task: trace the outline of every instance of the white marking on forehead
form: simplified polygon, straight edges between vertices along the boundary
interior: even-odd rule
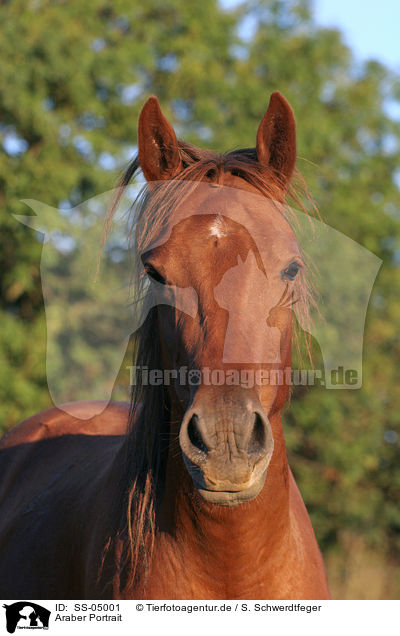
[[[217,217],[212,223],[210,227],[210,236],[214,236],[218,238],[220,238],[229,234],[228,230],[227,232],[226,224],[222,216],[218,215]]]

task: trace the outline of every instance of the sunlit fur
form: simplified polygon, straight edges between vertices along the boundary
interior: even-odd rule
[[[328,599],[329,593],[324,566],[307,512],[288,463],[281,416],[291,388],[286,383],[252,388],[208,385],[192,388],[144,385],[139,374],[130,404],[82,402],[38,413],[14,428],[0,441],[0,593],[4,598],[123,599]],[[131,241],[136,260],[132,273],[132,306],[144,321],[134,337],[134,365],[151,369],[175,369],[183,362],[193,369],[224,368],[225,334],[232,328],[234,346],[253,339],[262,354],[275,339],[264,325],[280,330],[278,369],[291,367],[293,303],[306,331],[313,299],[308,281],[309,263],[289,282],[283,274],[291,259],[303,260],[295,241],[296,215],[285,203],[286,196],[297,209],[306,211],[291,184],[297,155],[294,112],[281,94],[274,92],[256,134],[256,147],[219,155],[178,142],[155,97],[149,97],[140,114],[138,132],[139,163],[147,182],[132,209]],[[187,312],[151,298],[155,285],[145,277],[141,256],[160,260],[177,287],[192,288],[197,294],[199,311]],[[124,191],[139,167],[138,158],[130,164],[120,184],[106,221],[105,241]],[[236,284],[235,311],[227,310],[219,295],[220,282],[239,273],[241,282]],[[188,431],[195,414],[206,451],[199,462]],[[264,261],[256,244],[258,223],[257,210],[269,229],[264,233],[268,258]],[[228,217],[232,208],[256,219],[254,231]],[[229,231],[228,236],[210,237],[210,229],[221,212]],[[267,307],[263,294],[254,294],[254,273],[262,287],[269,276],[266,290],[273,307]],[[152,249],[168,223],[174,227],[165,243]],[[182,223],[176,221],[185,209],[194,213]],[[247,203],[253,195],[264,205]],[[248,363],[254,369],[268,364]],[[246,338],[240,337],[247,326]]]
[[[121,491],[123,502],[118,538],[123,540],[121,563],[125,572],[124,585],[135,587],[145,584],[147,567],[150,563],[156,529],[155,522],[157,504],[161,496],[168,446],[169,427],[165,423],[168,419],[168,393],[163,386],[141,386],[140,377],[137,385],[133,387],[130,412],[125,467],[121,482]],[[183,169],[175,179],[150,187],[145,184],[132,209],[132,220],[134,252],[137,256],[132,283],[133,302],[138,312],[148,312],[148,296],[152,292],[145,277],[140,256],[158,235],[163,228],[178,204],[195,191],[200,182],[219,183],[224,172],[238,177],[255,188],[261,195],[279,203],[284,203],[284,191],[281,180],[275,171],[260,166],[254,149],[244,149],[221,155],[179,141],[179,148],[182,159]],[[162,368],[161,349],[158,337],[157,314],[156,309],[151,309],[141,329],[135,334],[134,355],[133,365],[157,369]],[[307,280],[307,270],[303,267],[296,282],[297,313],[302,316],[302,325],[309,325],[309,311],[313,298],[310,284]],[[108,214],[105,233],[105,239],[125,189],[139,168],[139,162],[136,158],[128,168],[119,185],[116,196]],[[308,214],[311,201],[305,188],[291,186],[287,195],[293,206]],[[279,206],[280,213],[284,210],[287,219],[295,229],[296,217],[290,205]],[[296,343],[299,348],[299,333],[303,334],[307,352],[310,352],[308,333],[303,331],[296,325]],[[303,185],[300,175],[296,180]],[[112,540],[106,550],[112,549]]]

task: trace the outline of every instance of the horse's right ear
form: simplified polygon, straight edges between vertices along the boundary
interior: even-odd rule
[[[278,92],[274,92],[271,96],[268,108],[258,129],[257,136],[256,149],[258,161],[263,165],[268,166],[275,170],[281,179],[285,188],[288,184],[295,168],[296,156],[296,128],[294,115],[291,107],[284,97]]]
[[[148,182],[169,179],[174,177],[181,169],[181,161],[177,139],[174,131],[171,125],[163,115],[158,101],[156,97],[150,97],[143,107],[139,117],[138,134],[139,162],[144,175]]]

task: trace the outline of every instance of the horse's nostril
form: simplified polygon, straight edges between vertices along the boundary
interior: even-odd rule
[[[198,427],[198,417],[195,413],[191,418],[189,422],[187,431],[189,439],[192,445],[203,453],[207,453],[207,448],[203,441],[200,431]]]
[[[262,417],[258,413],[254,413],[255,417],[253,429],[249,441],[248,448],[248,452],[254,454],[260,453],[265,450],[266,440],[266,435],[265,426]]]

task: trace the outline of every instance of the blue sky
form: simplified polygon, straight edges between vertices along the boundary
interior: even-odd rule
[[[352,49],[356,57],[360,60],[372,57],[381,61],[394,70],[400,71],[400,0],[314,0],[314,16],[317,23],[326,26],[338,26],[343,33],[345,41]]]
[[[357,60],[361,61],[370,58],[375,58],[388,66],[393,70],[400,72],[400,0],[311,0],[314,7],[314,16],[316,23],[322,26],[330,26],[337,27],[342,31],[345,43],[352,49]],[[241,0],[220,0],[221,6],[230,7],[240,4]],[[244,25],[244,31],[253,24]]]

